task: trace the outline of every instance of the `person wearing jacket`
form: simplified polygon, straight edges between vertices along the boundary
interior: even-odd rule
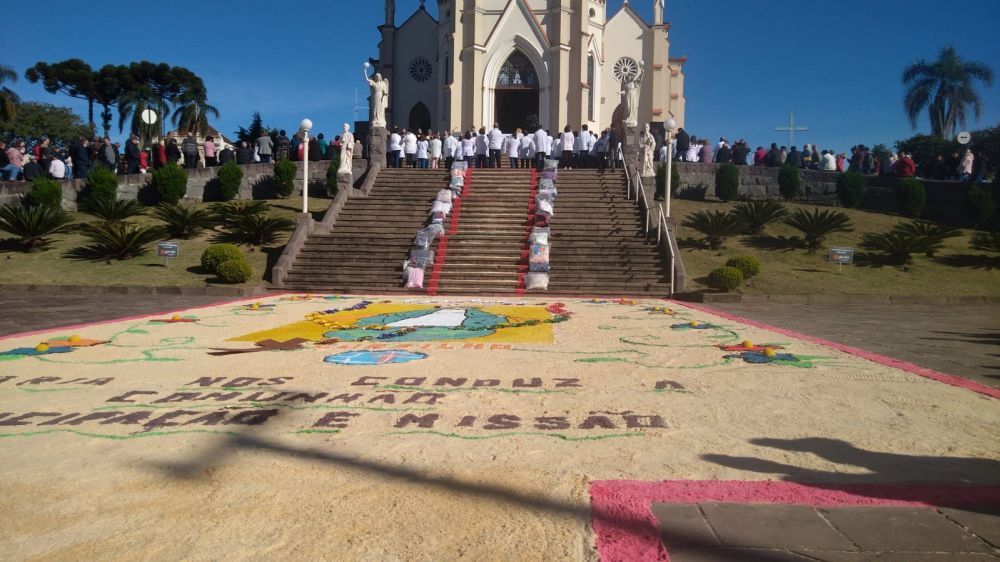
[[[251,164],[253,161],[253,150],[248,145],[246,141],[241,141],[236,153],[236,163],[242,165]]]
[[[802,168],[802,153],[798,151],[797,147],[792,146],[790,151],[787,156],[786,160],[786,164],[790,165],[796,168]]]
[[[290,151],[290,141],[285,130],[280,130],[277,140],[277,147],[274,153],[275,160],[279,160],[283,158],[292,159],[292,155]]]
[[[125,149],[126,171],[127,174],[136,174],[140,173],[140,155],[139,138],[132,134],[127,143]]]
[[[679,128],[676,134],[676,147],[678,158],[682,160],[690,147],[691,141],[690,135],[683,128]]]
[[[270,163],[272,159],[274,145],[272,140],[266,131],[262,131],[260,137],[255,140],[257,153],[262,163]]]
[[[74,176],[78,179],[85,179],[89,173],[91,166],[91,162],[87,145],[88,142],[86,138],[81,138],[78,142],[73,144],[70,149],[70,155],[74,164],[73,168]]]
[[[167,140],[165,151],[165,155],[168,164],[176,164],[180,160],[181,154],[176,139],[172,137]]]
[[[185,168],[192,169],[197,168],[198,156],[198,145],[192,133],[189,131],[182,143],[181,149],[184,156],[184,160]]]

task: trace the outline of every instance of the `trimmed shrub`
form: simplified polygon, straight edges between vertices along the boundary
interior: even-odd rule
[[[724,202],[728,202],[737,199],[739,195],[740,179],[739,169],[734,164],[723,164],[716,170],[715,185],[716,196]]]
[[[30,194],[28,196],[28,202],[29,206],[39,206],[54,209],[62,209],[62,189],[60,185],[57,181],[44,177],[40,177],[33,180]]]
[[[227,283],[243,283],[249,280],[252,275],[252,270],[250,265],[246,259],[242,256],[238,259],[231,259],[224,262],[219,265],[217,273],[218,277]]]
[[[297,171],[297,166],[288,159],[283,157],[274,163],[273,171],[277,189],[278,196],[282,198],[290,196],[294,190],[294,182]]]
[[[967,206],[972,224],[977,227],[986,224],[996,211],[996,205],[990,189],[978,184],[971,187],[968,193],[967,200]]]
[[[857,208],[861,203],[863,199],[865,191],[865,181],[864,177],[861,173],[853,171],[849,171],[839,175],[836,184],[837,196],[840,203],[843,207],[850,208]]]
[[[744,279],[742,271],[733,267],[725,266],[713,270],[709,273],[708,280],[710,286],[714,288],[728,292],[732,291],[740,287],[743,283]]]
[[[228,201],[233,199],[239,194],[239,190],[243,177],[243,170],[232,160],[231,159],[218,169],[217,175],[222,201]]]
[[[924,185],[920,180],[913,178],[907,178],[900,181],[897,185],[895,189],[896,196],[900,210],[904,215],[915,218],[919,218],[926,204],[926,191]]]
[[[219,266],[223,263],[227,261],[239,259],[244,259],[243,254],[236,245],[224,244],[213,244],[206,248],[201,256],[200,262],[202,268],[206,271],[214,274],[218,274]]]
[[[727,261],[726,266],[735,268],[741,271],[744,279],[749,279],[759,274],[762,270],[762,266],[760,262],[756,257],[747,255],[743,255],[739,256],[735,256]]]
[[[782,196],[787,200],[795,199],[801,195],[801,178],[799,168],[793,165],[785,164],[780,170],[778,176],[779,190]]]
[[[656,166],[655,185],[655,200],[661,200],[665,199],[666,189],[666,164],[660,164]],[[678,166],[674,165],[671,168],[671,195],[674,197],[678,196],[680,189],[680,176]]]
[[[176,204],[185,196],[187,188],[187,174],[181,167],[175,164],[169,164],[152,172],[152,186],[158,196],[160,202],[171,204]]]
[[[113,199],[117,199],[118,177],[109,167],[102,165],[96,165],[90,172],[87,178],[86,190],[89,200],[100,200],[105,201]]]

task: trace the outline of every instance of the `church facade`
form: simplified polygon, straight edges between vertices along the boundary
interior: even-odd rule
[[[585,124],[592,130],[601,130],[616,124],[622,81],[643,72],[638,117],[660,131],[665,120],[671,117],[683,127],[685,108],[683,58],[670,58],[669,24],[664,22],[664,0],[652,0],[655,14],[651,25],[638,15],[628,1],[608,19],[605,0],[438,0],[438,21],[429,14],[423,3],[402,25],[395,26],[395,1],[387,0],[378,60],[371,61],[390,85],[390,97],[386,115],[387,125],[416,129],[465,130],[499,123],[504,132],[541,126],[556,131],[567,125],[578,131]]]

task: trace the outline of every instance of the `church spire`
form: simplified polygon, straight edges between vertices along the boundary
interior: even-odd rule
[[[385,0],[385,25],[390,28],[394,27],[394,20],[395,4],[394,0]]]
[[[665,0],[653,0],[654,5],[653,8],[653,25],[662,25],[664,22]]]

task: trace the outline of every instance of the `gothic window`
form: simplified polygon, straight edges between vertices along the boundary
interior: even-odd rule
[[[500,88],[517,89],[538,89],[538,78],[534,67],[524,54],[518,52],[514,52],[503,65],[499,73],[496,87]]]
[[[433,68],[430,62],[425,57],[417,57],[410,62],[409,71],[411,78],[418,82],[425,82],[431,77]]]
[[[634,79],[638,73],[638,64],[634,59],[627,57],[623,57],[617,60],[613,67],[613,73],[616,80],[620,82]]]
[[[595,105],[594,107],[595,69],[595,61],[593,53],[587,55],[587,73],[588,95],[588,121],[594,121]]]

